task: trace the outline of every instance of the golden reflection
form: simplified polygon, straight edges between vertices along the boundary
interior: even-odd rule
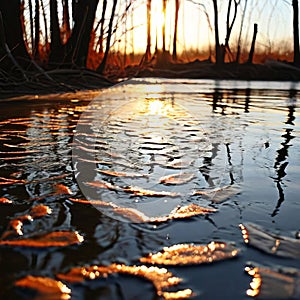
[[[182,172],[184,173],[173,174],[165,176],[160,178],[160,183],[167,185],[173,185],[184,184],[190,181],[195,178],[195,175],[192,173]]]
[[[251,297],[256,297],[259,299],[299,299],[299,292],[298,294],[299,286],[299,276],[300,272],[296,269],[279,266],[272,268],[262,266],[254,265],[252,262],[251,265],[245,267],[245,272],[253,278],[250,284],[250,288],[246,292],[247,295]]]
[[[39,277],[31,276],[29,275],[15,282],[15,286],[23,288],[25,288],[33,290],[38,294],[36,299],[56,299],[60,300],[65,299],[70,299],[71,290],[64,284],[60,281],[55,280],[51,278],[45,277]]]
[[[107,202],[99,200],[92,200],[69,198],[70,201],[77,203],[94,205],[95,206],[105,208],[111,208],[112,212],[121,216],[133,222],[140,222],[159,223],[166,222],[173,219],[181,219],[188,218],[199,215],[203,215],[213,213],[217,211],[211,208],[207,208],[199,206],[196,204],[192,204],[185,206],[181,206],[177,207],[173,210],[169,214],[165,216],[155,217],[150,217],[138,210],[133,208],[126,208],[118,206],[111,202]]]
[[[245,243],[248,244],[249,242],[249,237],[248,232],[246,228],[243,224],[240,224],[239,226],[241,230],[243,238]]]
[[[157,99],[150,99],[152,100],[148,100],[148,114],[151,115],[165,115],[165,117],[168,113],[168,109],[170,108],[161,100]]]
[[[46,234],[35,236],[29,238],[9,240],[0,240],[0,245],[12,246],[23,247],[32,247],[36,248],[53,247],[63,247],[71,245],[76,244],[82,243],[84,239],[78,232],[68,231],[59,231],[55,232],[51,232]]]
[[[126,274],[141,277],[146,279],[150,281],[154,286],[156,290],[157,295],[163,299],[187,299],[195,295],[194,294],[191,289],[184,290],[172,292],[167,292],[166,289],[173,287],[179,284],[183,280],[180,278],[175,276],[165,268],[160,268],[152,266],[148,267],[144,265],[138,266],[128,266],[121,264],[112,264],[108,266],[98,266],[76,267],[71,269],[68,273],[62,274],[57,274],[57,278],[61,280],[67,281],[71,283],[77,283],[82,282],[87,279],[88,280],[93,280],[99,278],[106,278],[112,274]]]
[[[13,202],[9,199],[5,197],[1,197],[0,199],[0,203],[3,204],[12,204]]]
[[[241,230],[245,243],[260,250],[273,255],[290,258],[300,258],[300,240],[298,239],[287,236],[280,235],[276,233],[271,232],[258,225],[250,223],[240,224],[239,226]]]
[[[152,254],[152,253],[145,257],[140,258],[140,262],[144,263],[164,265],[187,265],[196,264],[211,263],[217,261],[228,259],[235,257],[239,254],[240,250],[236,248],[234,248],[231,244],[227,244],[222,242],[214,242],[214,241],[206,245],[182,244],[175,245],[168,247],[164,247],[163,251]]]

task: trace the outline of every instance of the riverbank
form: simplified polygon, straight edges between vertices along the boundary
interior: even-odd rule
[[[273,61],[268,61],[264,64],[251,64],[225,63],[221,65],[217,65],[208,61],[202,61],[196,60],[192,62],[184,64],[177,64],[167,63],[163,68],[159,65],[144,69],[138,72],[137,76],[142,77],[158,77],[177,78],[200,79],[214,79],[237,80],[251,80],[274,81],[300,81],[300,69],[288,63]]]
[[[18,99],[30,95],[41,96],[51,94],[62,95],[66,96],[65,92],[72,97],[74,93],[81,92],[83,98],[85,91],[97,90],[109,87],[119,82],[128,78],[137,77],[182,78],[191,79],[239,80],[274,81],[300,81],[300,69],[289,63],[274,61],[268,61],[263,64],[249,64],[225,63],[221,65],[217,65],[209,61],[202,61],[197,60],[187,63],[172,63],[168,61],[152,64],[142,67],[138,65],[132,65],[125,68],[124,70],[102,75],[90,70],[60,69],[30,74],[19,74],[19,77],[2,77],[0,80],[0,99]]]

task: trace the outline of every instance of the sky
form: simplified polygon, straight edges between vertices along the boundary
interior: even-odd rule
[[[266,52],[270,50],[284,51],[289,48],[292,49],[292,38],[293,34],[292,21],[292,0],[240,0],[240,4],[238,8],[237,16],[230,41],[231,50],[235,51],[240,30],[243,10],[247,1],[245,17],[242,29],[242,48],[248,52],[253,34],[253,24],[258,23],[258,31],[256,43],[256,49],[260,49]],[[188,59],[191,54],[191,49],[203,51],[208,50],[214,51],[214,18],[212,0],[180,0],[180,4],[177,45],[179,53],[183,53]],[[123,52],[126,43],[126,53],[144,53],[146,49],[146,34],[147,30],[146,23],[147,17],[146,0],[118,0],[117,17],[114,24],[117,28],[116,34],[112,41],[112,49]],[[154,52],[156,36],[157,32],[158,49],[162,48],[162,36],[161,27],[163,22],[162,7],[162,0],[152,0],[152,53]],[[168,50],[172,51],[172,39],[173,33],[175,0],[167,0],[167,6],[166,29],[167,39],[166,44]],[[218,0],[220,43],[224,43],[226,31],[226,16],[228,0]],[[106,29],[107,29],[113,0],[108,0],[108,5],[106,13]],[[95,28],[101,17],[102,1],[99,1],[98,9],[96,15]],[[62,18],[62,13],[61,0],[58,0],[59,17]],[[28,0],[26,0],[25,11],[25,20],[28,19]],[[127,14],[124,14],[125,8],[130,2],[132,3]],[[45,7],[49,9],[49,0],[43,0]],[[44,28],[43,18],[41,14],[41,28]],[[30,31],[28,22],[26,26],[27,35]],[[72,14],[70,4],[70,15]],[[46,15],[49,21],[50,16]]]
[[[242,34],[243,46],[250,47],[253,31],[253,24],[258,23],[257,46],[264,50],[278,48],[284,48],[287,44],[292,45],[292,0],[248,0],[247,4]],[[209,47],[214,48],[213,11],[212,0],[181,0],[180,5],[178,31],[178,45],[179,51],[187,51],[193,49],[204,49]],[[127,19],[127,28],[135,28],[126,34],[127,48],[128,53],[132,51],[131,44],[134,43],[134,52],[144,52],[146,48],[146,0],[135,0],[133,3],[131,14]],[[162,44],[161,33],[161,26],[163,21],[162,10],[162,0],[152,0],[152,51],[154,51],[156,34],[158,34],[158,46],[160,49]],[[174,12],[175,0],[169,0],[167,6],[167,18],[166,22],[167,42],[167,49],[172,50],[172,41],[174,18]],[[218,0],[220,43],[224,43],[226,31],[226,16],[228,0]],[[243,10],[246,0],[241,0],[233,30],[231,41],[232,48],[237,44],[240,28]],[[125,39],[124,34],[125,23],[122,32],[118,31],[119,35],[119,49],[122,48]],[[127,1],[123,1],[124,6]],[[118,11],[121,12],[122,8]]]

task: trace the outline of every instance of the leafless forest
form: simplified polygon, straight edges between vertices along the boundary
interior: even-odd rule
[[[253,5],[249,8],[250,0],[228,0],[224,1],[210,0],[110,0],[13,0],[0,2],[0,74],[4,82],[16,78],[28,79],[28,71],[41,74],[50,81],[50,70],[91,70],[100,75],[113,73],[118,75],[126,73],[126,67],[133,66],[140,68],[162,61],[174,64],[186,62],[178,49],[179,15],[185,1],[192,3],[196,8],[200,7],[214,37],[210,44],[208,49],[193,49],[195,55],[190,54],[190,59],[205,59],[220,66],[225,63],[255,63],[263,60],[255,47],[256,35],[259,30],[259,24],[252,24],[251,41],[242,48],[245,33],[243,26],[248,14],[253,13]],[[298,66],[300,62],[299,53],[298,0],[281,0],[290,8],[292,17],[290,35],[294,39],[290,42],[291,48],[283,59],[276,50],[272,49],[272,58],[288,62]],[[153,3],[161,1],[162,14],[166,22],[167,10],[172,8],[173,20],[172,28],[166,33],[165,21],[159,29],[162,47],[158,47],[158,35],[154,36],[151,30],[151,23],[153,19]],[[133,19],[141,7],[144,7],[146,29],[144,33],[145,41],[144,51],[138,51],[133,47],[134,31]],[[226,17],[221,19],[219,13],[221,4]],[[225,39],[220,39],[220,28],[225,29]],[[213,7],[212,13],[206,9],[207,4]],[[167,33],[171,41],[167,46],[166,39]],[[236,33],[234,41],[232,39],[233,27]]]

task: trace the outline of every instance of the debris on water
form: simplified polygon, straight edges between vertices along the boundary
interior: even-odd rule
[[[131,173],[119,172],[107,170],[99,170],[99,172],[105,175],[111,176],[114,177],[123,177],[136,178],[143,177],[147,177],[149,176],[145,174]]]
[[[54,299],[63,300],[70,299],[71,295],[71,290],[64,284],[60,281],[47,277],[39,277],[29,275],[16,281],[14,284],[16,287],[28,289],[32,290],[39,296],[38,299]]]
[[[192,162],[193,161],[188,161],[178,160],[180,161],[171,162],[167,164],[166,165],[167,168],[174,169],[185,169],[189,167],[190,167],[190,166]]]
[[[107,202],[100,200],[93,200],[81,199],[73,198],[69,198],[69,200],[75,203],[87,204],[99,206],[108,207],[112,207],[115,205],[111,202]]]
[[[52,209],[48,206],[40,204],[35,206],[30,209],[30,214],[33,219],[42,217],[46,215],[50,215],[52,213]]]
[[[51,208],[45,205],[40,205],[35,206],[31,208],[29,214],[20,215],[10,221],[8,227],[4,233],[2,234],[1,239],[6,239],[10,236],[19,236],[23,235],[23,226],[25,221],[30,222],[37,218],[40,218],[44,216],[52,213],[52,212]]]
[[[238,194],[240,191],[238,187],[233,185],[228,185],[226,186],[213,189],[197,190],[193,191],[192,193],[193,197],[195,195],[199,195],[204,198],[210,200],[215,203],[220,203]]]
[[[107,182],[98,180],[97,181],[89,182],[85,182],[86,185],[97,188],[103,189],[107,189],[111,190],[118,191],[122,190],[122,188]]]
[[[129,186],[123,189],[126,192],[133,193],[133,195],[138,196],[158,197],[166,197],[164,196],[171,197],[176,197],[180,196],[180,194],[175,192],[160,191],[156,191],[144,189],[139,187],[131,186]]]
[[[275,234],[269,232],[260,226],[255,224],[249,223],[239,225],[242,232],[243,238],[245,243],[262,251],[270,254],[282,257],[293,258],[300,258],[300,240],[295,238]]]
[[[156,290],[157,296],[162,297],[162,299],[186,299],[190,298],[195,295],[191,289],[187,289],[174,292],[169,292],[165,290],[179,284],[183,280],[180,278],[175,276],[165,268],[160,268],[152,266],[148,267],[143,265],[139,266],[129,266],[122,264],[112,264],[108,266],[96,266],[98,265],[83,267],[76,267],[71,269],[68,273],[62,274],[57,274],[58,279],[72,283],[78,283],[82,282],[86,280],[93,280],[101,278],[106,278],[110,275],[115,274],[124,274],[136,276],[141,277],[150,281],[154,286]]]
[[[54,195],[69,195],[73,194],[73,193],[70,188],[65,185],[61,184],[55,184],[54,187],[55,190]]]
[[[8,178],[0,177],[0,185],[4,185],[19,184],[25,184],[26,182],[25,180],[17,179]]]
[[[173,185],[184,184],[190,181],[195,178],[195,175],[192,173],[181,173],[177,174],[174,174],[166,176],[160,178],[160,183],[167,185]]]
[[[245,268],[245,272],[253,278],[250,284],[250,288],[245,292],[248,296],[257,298],[258,299],[300,299],[300,270],[293,268],[278,266],[270,268],[271,267],[262,266],[252,262],[247,264]]]
[[[212,263],[216,261],[224,260],[236,257],[239,254],[240,250],[232,245],[227,243],[221,242],[215,242],[213,241],[206,245],[184,244],[179,244],[168,247],[164,247],[162,251],[152,254],[152,253],[145,257],[140,258],[140,262],[149,264],[170,265],[174,266],[183,265],[203,264]]]
[[[199,215],[203,215],[213,213],[218,210],[212,208],[202,207],[196,204],[192,204],[184,206],[180,206],[173,209],[167,216],[150,217],[146,215],[142,212],[137,209],[121,207],[111,202],[107,202],[100,200],[91,200],[81,199],[69,198],[69,200],[75,203],[88,204],[104,208],[111,208],[112,212],[125,218],[133,222],[156,223],[165,222],[174,219],[182,219],[191,217]]]
[[[0,240],[0,245],[24,247],[34,247],[38,248],[51,247],[62,247],[82,243],[84,239],[78,232],[70,231],[57,231],[49,233],[40,235],[36,235],[29,238],[20,239],[6,240]]]
[[[13,202],[9,199],[5,197],[1,197],[0,200],[0,204],[12,204]]]
[[[1,239],[4,239],[11,235],[15,236],[19,236],[23,235],[23,221],[22,221],[19,219],[14,219],[9,222],[9,224],[7,230],[2,234]]]
[[[131,186],[121,187],[104,181],[96,180],[98,181],[90,182],[86,182],[85,184],[96,188],[107,189],[117,191],[122,191],[127,193],[131,193],[133,195],[138,196],[159,197],[164,197],[166,196],[171,197],[175,197],[180,196],[180,194],[175,192],[160,191],[156,191],[144,189],[139,187]]]

